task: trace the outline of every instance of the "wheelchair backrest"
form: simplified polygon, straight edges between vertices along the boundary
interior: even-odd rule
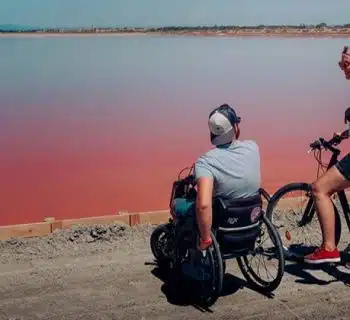
[[[213,206],[213,227],[221,231],[228,232],[249,230],[256,227],[259,223],[259,219],[262,214],[262,199],[260,194],[247,198],[238,199],[232,200],[224,200],[218,197],[214,199]]]

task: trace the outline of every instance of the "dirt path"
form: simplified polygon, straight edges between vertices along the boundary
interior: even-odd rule
[[[69,230],[47,238],[4,242],[0,243],[1,260],[0,265],[0,319],[94,319],[135,319],[139,320],[158,319],[348,319],[350,310],[350,289],[345,283],[350,281],[350,271],[341,267],[330,267],[326,270],[304,270],[298,265],[288,263],[282,284],[272,298],[266,297],[246,287],[242,276],[235,261],[228,262],[223,295],[208,312],[182,302],[180,298],[173,295],[161,279],[156,267],[151,264],[153,260],[149,247],[150,227],[143,227],[137,230],[127,228],[123,231],[116,226],[114,229],[96,228],[73,233]]]

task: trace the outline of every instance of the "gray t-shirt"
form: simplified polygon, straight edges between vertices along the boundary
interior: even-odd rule
[[[212,177],[214,181],[214,188],[213,197],[219,196],[225,199],[234,199],[250,197],[258,193],[261,181],[259,146],[252,140],[247,140],[243,141],[235,141],[227,147],[215,147],[196,160],[194,172],[196,179],[203,177]]]

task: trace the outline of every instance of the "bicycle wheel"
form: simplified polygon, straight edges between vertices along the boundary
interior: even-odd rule
[[[272,197],[267,209],[266,215],[272,222],[278,231],[282,241],[284,250],[284,254],[288,257],[300,258],[313,251],[322,244],[322,234],[315,208],[314,200],[312,196],[310,183],[290,183],[279,189]],[[339,213],[333,202],[335,214],[335,236],[336,246],[339,243],[341,235],[341,223]],[[292,195],[297,193],[297,197]]]
[[[168,259],[168,245],[169,237],[170,229],[169,231],[170,225],[171,224],[167,223],[165,224],[161,224],[156,227],[153,231],[150,238],[150,244],[151,250],[155,258],[159,264],[165,263]]]
[[[237,257],[237,262],[242,273],[248,282],[259,290],[265,292],[273,292],[280,284],[283,277],[285,266],[285,262],[282,244],[279,234],[269,219],[264,215],[262,218],[260,228],[260,234],[257,239],[253,252],[248,255],[240,257]],[[266,274],[267,279],[259,272],[261,271]],[[266,249],[262,248],[265,241],[267,245]],[[276,276],[272,275],[273,270],[276,270]],[[264,241],[263,238],[265,235],[268,236]],[[254,271],[254,264],[258,268]],[[267,258],[267,263],[264,262],[264,258]],[[260,263],[265,264],[260,267]],[[264,226],[266,227],[266,231],[264,230]],[[274,266],[276,262],[278,266]]]

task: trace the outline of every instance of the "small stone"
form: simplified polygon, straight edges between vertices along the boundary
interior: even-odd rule
[[[16,245],[18,242],[18,240],[16,239],[10,239],[9,242],[11,245]]]
[[[98,234],[102,234],[107,233],[107,229],[103,227],[96,227],[96,231]]]
[[[99,236],[97,232],[95,231],[97,230],[91,230],[90,234],[93,238],[97,238]]]

